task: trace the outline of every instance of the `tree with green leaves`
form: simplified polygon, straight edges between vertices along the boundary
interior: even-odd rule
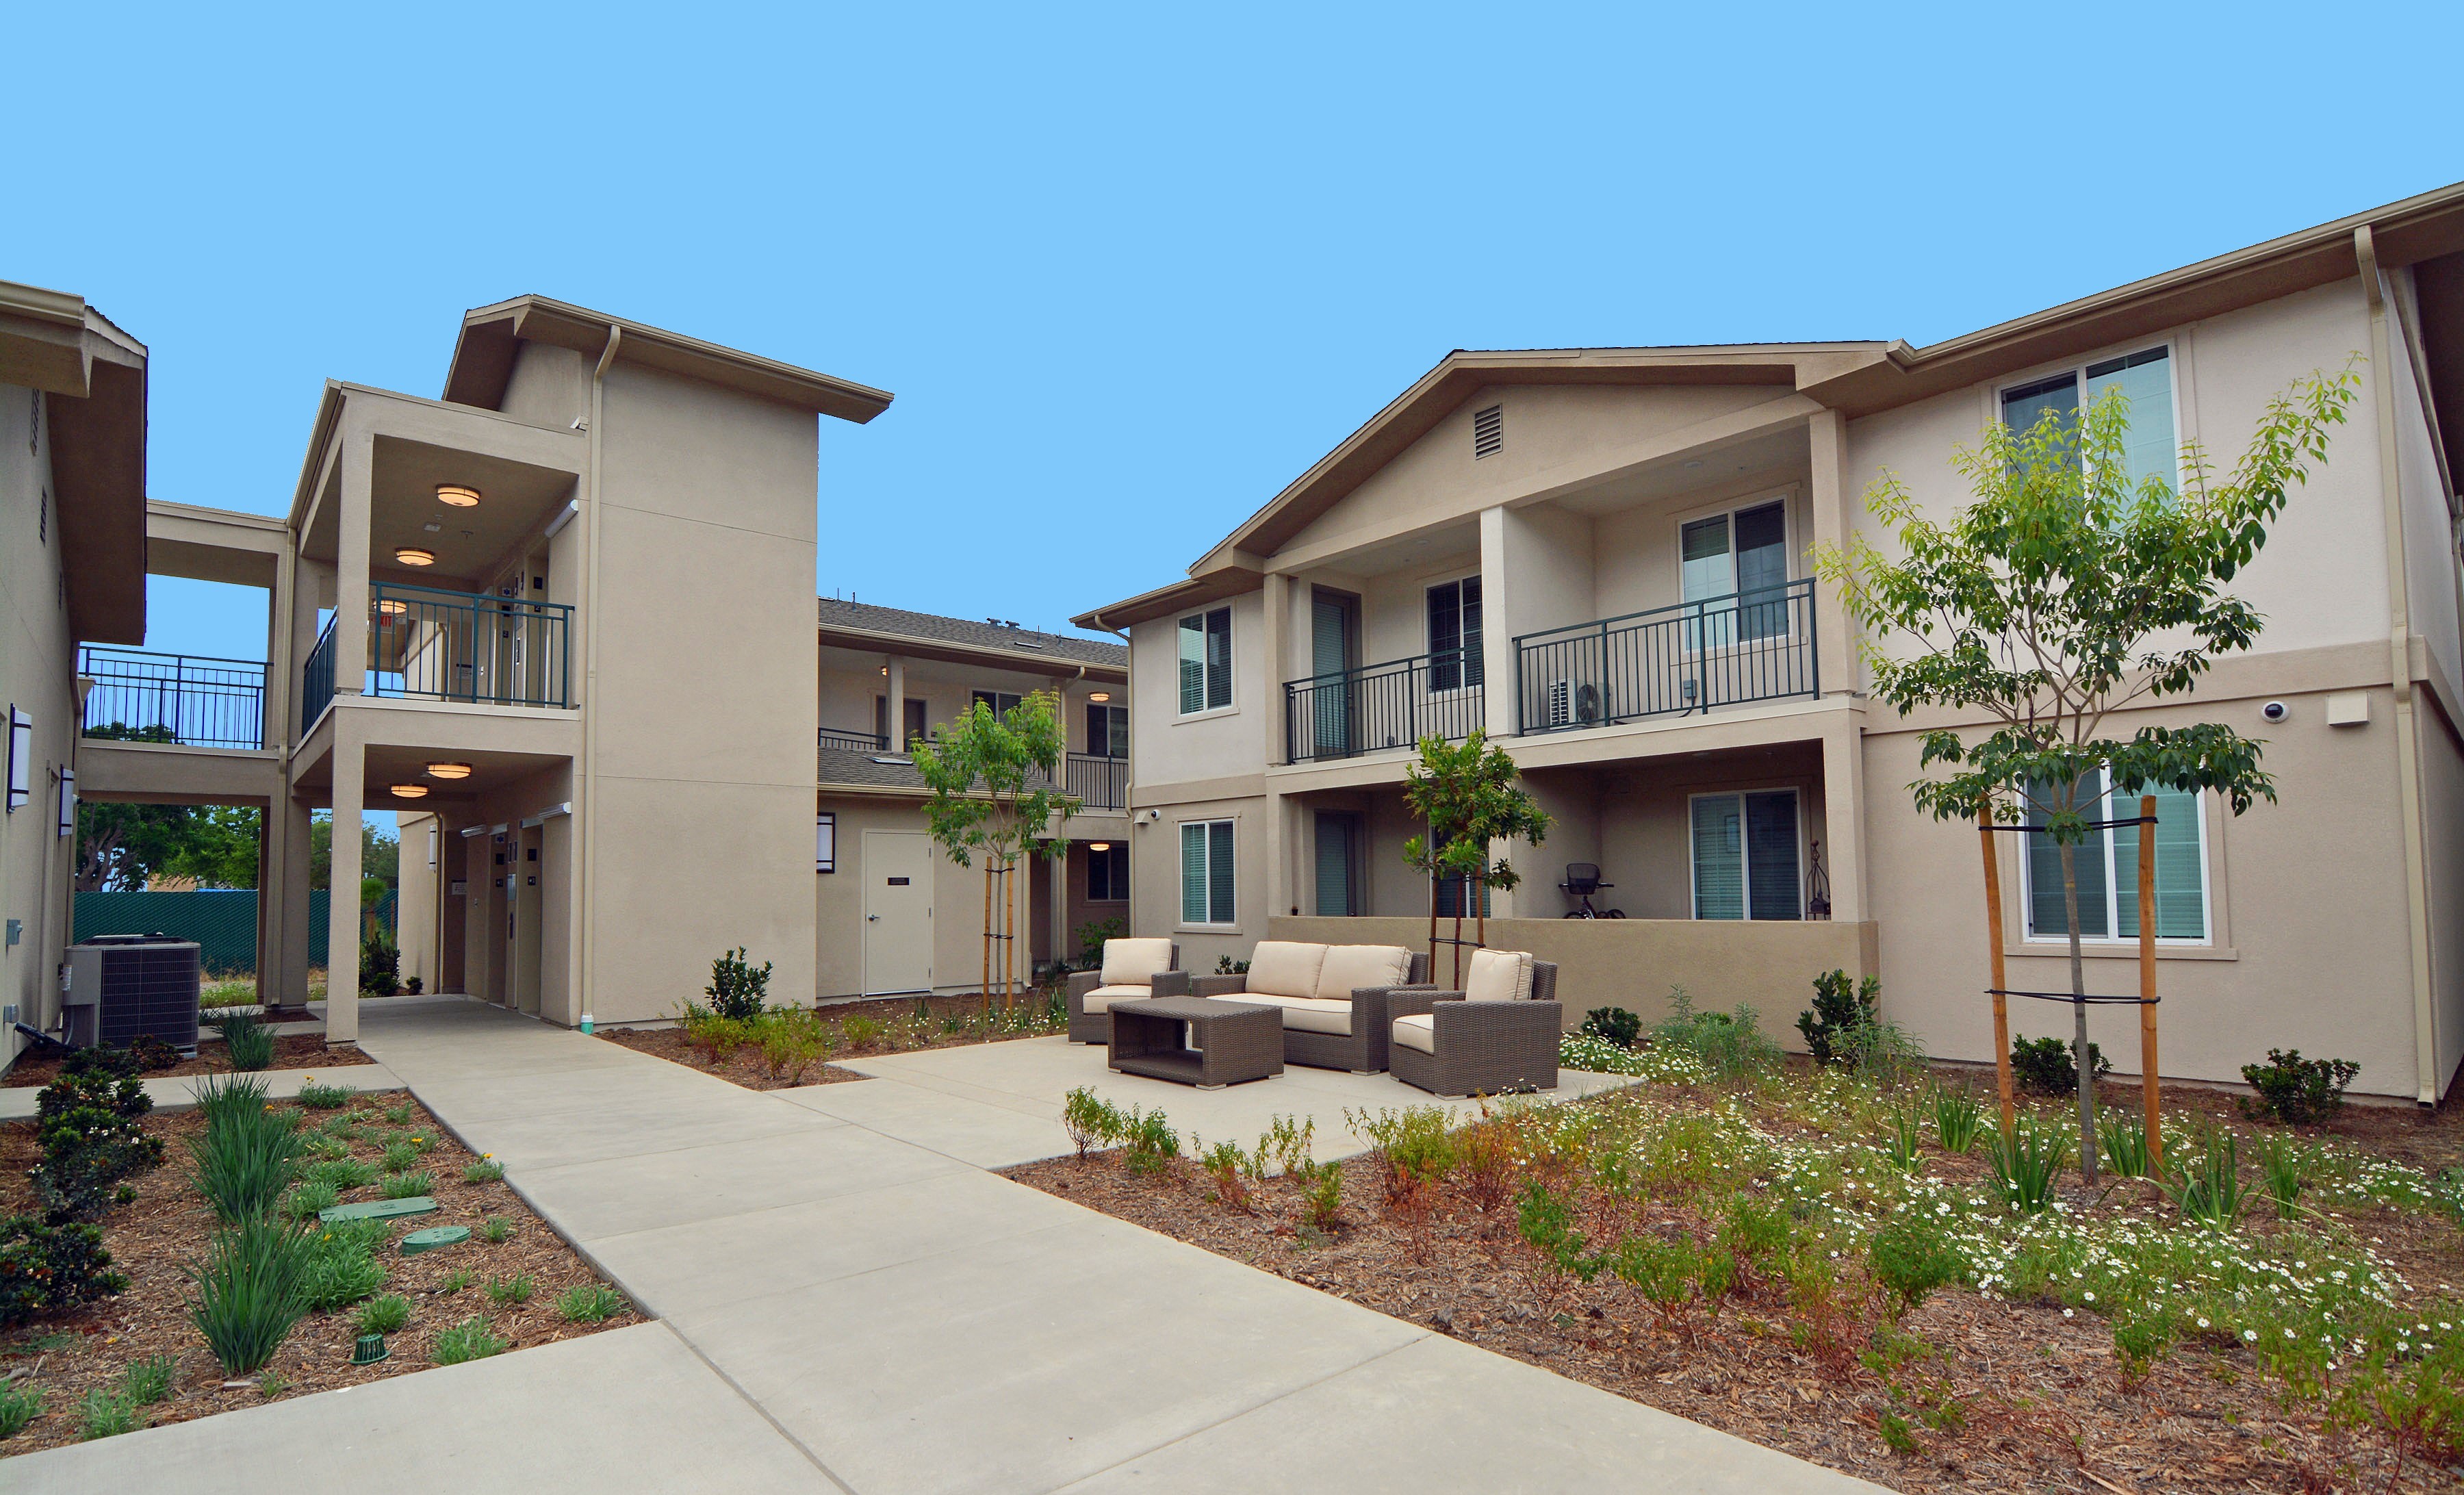
[[[1519,782],[1519,771],[1506,750],[1489,745],[1483,731],[1475,730],[1458,746],[1433,736],[1419,742],[1419,759],[1406,767],[1405,801],[1412,813],[1428,826],[1425,834],[1410,837],[1402,850],[1405,862],[1430,877],[1429,957],[1435,973],[1440,890],[1450,882],[1460,890],[1454,910],[1455,986],[1460,989],[1463,976],[1462,908],[1466,899],[1475,905],[1476,943],[1485,945],[1487,890],[1512,890],[1521,880],[1507,857],[1489,858],[1492,844],[1520,839],[1536,846],[1544,841],[1551,820]]]
[[[2237,816],[2276,790],[2260,764],[2262,743],[2219,723],[2140,727],[2126,738],[2104,735],[2116,712],[2192,692],[2216,656],[2252,648],[2262,615],[2224,588],[2262,549],[2269,525],[2326,453],[2330,429],[2344,421],[2360,382],[2351,367],[2303,378],[2269,403],[2242,459],[2219,481],[2197,443],[2182,444],[2177,473],[2130,473],[2127,400],[2117,389],[2099,396],[2079,415],[2050,410],[2026,431],[1996,424],[1952,457],[1975,499],[1945,523],[1925,517],[1898,476],[1885,471],[1865,492],[1866,508],[1898,540],[1896,560],[1854,535],[1845,547],[1819,546],[1815,564],[1865,632],[1859,646],[1876,696],[1905,715],[1922,706],[1986,715],[1995,725],[1979,739],[1944,728],[1923,734],[1914,802],[1936,817],[2038,826],[2058,850],[2075,1015],[2082,1176],[2095,1183],[2097,1138],[2081,956],[2076,847],[2097,832],[2105,793],[2159,788],[2220,795]]]
[[[1059,790],[1067,750],[1054,693],[1038,691],[1002,715],[979,699],[966,715],[938,728],[912,750],[914,762],[933,793],[925,807],[929,832],[949,858],[962,868],[982,857],[985,891],[981,1001],[989,1019],[997,965],[1004,1012],[1016,989],[1016,892],[1008,879],[1031,857],[1056,858],[1067,853],[1067,841],[1045,838],[1049,822],[1073,816],[1082,802]],[[996,885],[1003,891],[996,910]]]

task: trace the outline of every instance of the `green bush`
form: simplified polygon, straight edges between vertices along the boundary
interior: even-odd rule
[[[1385,1176],[1389,1201],[1398,1200],[1424,1186],[1441,1182],[1454,1167],[1459,1155],[1450,1113],[1442,1107],[1431,1105],[1393,1110],[1344,1111],[1347,1124],[1353,1134],[1371,1142]]]
[[[261,1071],[272,1064],[275,1050],[275,1035],[253,1014],[233,1013],[209,1020],[219,1031],[225,1043],[229,1059],[235,1071]]]
[[[1759,1030],[1756,1009],[1741,1004],[1728,1013],[1696,1012],[1689,994],[1683,986],[1672,987],[1672,1015],[1652,1029],[1652,1044],[1690,1054],[1715,1078],[1730,1079],[1765,1071],[1777,1065],[1782,1055],[1777,1044]]]
[[[526,1303],[534,1294],[535,1285],[533,1280],[527,1273],[509,1279],[493,1279],[487,1283],[485,1290],[490,1299],[499,1307],[515,1307]]]
[[[15,1435],[42,1412],[45,1401],[44,1394],[38,1390],[0,1383],[0,1440]]]
[[[1160,1108],[1148,1111],[1133,1107],[1126,1115],[1122,1135],[1125,1148],[1125,1162],[1132,1172],[1146,1174],[1160,1172],[1179,1152],[1178,1138]]]
[[[267,1081],[252,1075],[209,1075],[197,1082],[193,1091],[194,1106],[209,1128],[226,1124],[233,1117],[264,1109],[268,1091]]]
[[[133,1049],[99,1044],[74,1050],[62,1066],[61,1076],[77,1078],[99,1077],[115,1081],[136,1079],[143,1072],[144,1065]]]
[[[1795,1022],[1817,1064],[1825,1066],[1848,1062],[1852,1056],[1845,1043],[1852,1033],[1877,1020],[1880,987],[1879,978],[1869,976],[1855,984],[1842,969],[1836,969],[1814,978],[1815,1002]]]
[[[757,1022],[759,1042],[767,1073],[772,1082],[791,1086],[799,1083],[813,1063],[826,1059],[830,1047],[819,1018],[810,1010],[790,1008],[763,1014]]]
[[[188,1267],[197,1293],[190,1303],[190,1318],[228,1374],[238,1375],[256,1369],[268,1361],[308,1308],[301,1275],[310,1255],[299,1228],[263,1216],[251,1216],[216,1232],[204,1261]]]
[[[421,1151],[407,1140],[396,1140],[386,1144],[381,1149],[380,1159],[381,1165],[386,1172],[397,1173],[408,1170],[416,1163]]]
[[[429,1194],[433,1186],[432,1175],[428,1169],[389,1175],[380,1181],[380,1197],[388,1199],[403,1199],[420,1198]]]
[[[1304,1222],[1311,1228],[1330,1234],[1340,1225],[1340,1189],[1342,1175],[1339,1163],[1331,1161],[1324,1163],[1305,1163],[1297,1173],[1287,1173],[1287,1177],[1297,1179],[1301,1188]]]
[[[125,1396],[99,1390],[88,1392],[79,1408],[79,1437],[81,1440],[93,1440],[132,1432],[144,1425],[137,1409]]]
[[[1123,1140],[1128,1119],[1115,1108],[1096,1095],[1090,1088],[1081,1087],[1071,1090],[1066,1095],[1063,1120],[1082,1161],[1092,1149],[1112,1145]]]
[[[2013,1039],[2011,1060],[2014,1077],[2026,1088],[2048,1095],[2074,1095],[2079,1088],[2074,1044],[2056,1038],[2030,1039],[2022,1037]],[[2101,1054],[2099,1045],[2090,1043],[2090,1065],[2094,1077],[2101,1080],[2110,1073],[2112,1066]]]
[[[465,1182],[476,1184],[499,1181],[504,1177],[504,1165],[488,1157],[484,1157],[466,1166],[463,1176]]]
[[[764,1011],[772,964],[767,961],[757,971],[747,963],[745,948],[740,947],[723,954],[714,961],[712,982],[705,992],[712,1000],[712,1011],[721,1019],[736,1022],[751,1022]]]
[[[1641,1021],[1639,1015],[1620,1007],[1605,1006],[1592,1009],[1587,1014],[1579,1031],[1626,1048],[1632,1048],[1639,1040],[1641,1029]]]
[[[2293,1125],[2321,1125],[2343,1108],[2344,1091],[2358,1072],[2359,1065],[2345,1060],[2303,1060],[2299,1050],[2270,1049],[2267,1063],[2243,1066],[2242,1073],[2258,1096],[2241,1103],[2246,1113],[2257,1118],[2269,1116]]]
[[[598,1323],[626,1310],[627,1304],[622,1293],[603,1284],[592,1284],[568,1289],[557,1298],[557,1308],[561,1316],[568,1322],[583,1323]]]
[[[355,1158],[343,1157],[321,1161],[310,1166],[303,1176],[309,1180],[328,1185],[339,1192],[345,1192],[363,1187],[375,1181],[380,1173],[373,1164]]]
[[[431,1351],[431,1362],[439,1366],[451,1365],[493,1356],[509,1348],[509,1343],[494,1334],[483,1319],[474,1316],[438,1333]]]
[[[75,1221],[49,1222],[29,1214],[0,1220],[0,1330],[10,1330],[39,1314],[115,1295],[126,1287],[126,1277],[114,1270],[99,1227]]]
[[[1898,1210],[1874,1237],[1869,1247],[1869,1267],[1876,1282],[1898,1299],[1903,1313],[1916,1308],[1932,1290],[1966,1279],[1967,1265],[1935,1216],[1921,1210]]]
[[[297,1127],[298,1112],[259,1108],[253,1110],[234,1110],[209,1125],[204,1133],[187,1139],[191,1157],[190,1181],[226,1223],[271,1212],[297,1178],[304,1146]]]
[[[153,1107],[140,1081],[117,1073],[119,1061],[101,1060],[67,1069],[38,1093],[36,1125],[42,1158],[29,1174],[35,1195],[47,1217],[56,1221],[98,1219],[115,1199],[120,1180],[161,1160],[163,1142],[143,1132],[142,1119]]]
[[[400,951],[391,934],[381,925],[372,925],[363,939],[361,945],[359,982],[362,995],[388,998],[401,992],[402,984],[399,971]]]
[[[511,1221],[501,1217],[489,1217],[483,1220],[478,1232],[482,1240],[491,1244],[502,1243],[509,1239],[513,1231]]]
[[[1609,1255],[1609,1266],[1619,1279],[1637,1287],[1663,1313],[1675,1312],[1692,1294],[1703,1270],[1698,1247],[1689,1236],[1668,1240],[1647,1233],[1624,1239]]]
[[[411,1313],[411,1306],[408,1299],[398,1293],[387,1293],[371,1298],[362,1305],[355,1318],[356,1331],[361,1334],[392,1334],[401,1331],[408,1323]]]
[[[867,1047],[880,1039],[884,1031],[882,1023],[874,1019],[862,1016],[850,1016],[838,1024],[844,1045],[850,1050]]]

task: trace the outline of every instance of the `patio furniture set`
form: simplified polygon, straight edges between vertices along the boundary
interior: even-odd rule
[[[1101,969],[1071,976],[1067,990],[1069,1040],[1107,1045],[1112,1069],[1207,1088],[1270,1078],[1290,1063],[1366,1073],[1385,1072],[1426,1091],[1451,1097],[1555,1088],[1562,1013],[1555,995],[1557,967],[1520,952],[1474,950],[1465,962],[1462,990],[1441,990],[1430,981],[1427,956],[1400,947],[1264,941],[1255,946],[1245,974],[1198,975],[1178,970],[1179,949],[1169,939],[1107,940]]]

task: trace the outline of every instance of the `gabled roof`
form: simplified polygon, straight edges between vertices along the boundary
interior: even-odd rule
[[[466,313],[442,398],[493,410],[501,407],[519,343],[530,341],[569,348],[598,359],[615,337],[617,361],[671,372],[859,424],[868,422],[888,407],[894,396],[867,385],[534,295],[521,297]]]
[[[994,662],[1014,669],[1049,672],[1053,664],[1089,666],[1111,677],[1127,670],[1128,650],[1121,645],[979,621],[911,611],[824,596],[817,600],[824,642],[857,648],[890,648],[911,643],[943,646],[935,652],[975,663]]]

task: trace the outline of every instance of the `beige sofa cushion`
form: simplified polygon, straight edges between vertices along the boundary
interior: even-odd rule
[[[1392,1042],[1394,1045],[1417,1050],[1423,1053],[1434,1054],[1434,1017],[1429,1014],[1413,1014],[1394,1020],[1392,1027]]]
[[[1402,947],[1369,945],[1338,945],[1329,947],[1320,972],[1314,995],[1321,999],[1348,1001],[1356,988],[1390,988],[1406,982],[1410,968],[1410,951]]]
[[[1172,941],[1168,938],[1114,938],[1105,941],[1101,982],[1104,987],[1149,985],[1156,974],[1169,970],[1172,964]]]
[[[1106,1013],[1113,1002],[1150,1000],[1153,995],[1151,987],[1142,985],[1104,985],[1088,992],[1081,1000],[1081,1011],[1088,1014]]]
[[[1225,999],[1279,1007],[1283,1014],[1283,1024],[1286,1029],[1347,1037],[1351,1035],[1353,1005],[1348,998],[1339,1001],[1307,997],[1251,994]]]
[[[1317,993],[1319,974],[1329,950],[1326,945],[1261,940],[1252,950],[1246,982],[1247,993],[1264,996],[1314,997]]]
[[[1463,979],[1465,999],[1471,1000],[1522,1000],[1530,999],[1533,981],[1533,956],[1527,953],[1482,949],[1473,952],[1467,963]]]

